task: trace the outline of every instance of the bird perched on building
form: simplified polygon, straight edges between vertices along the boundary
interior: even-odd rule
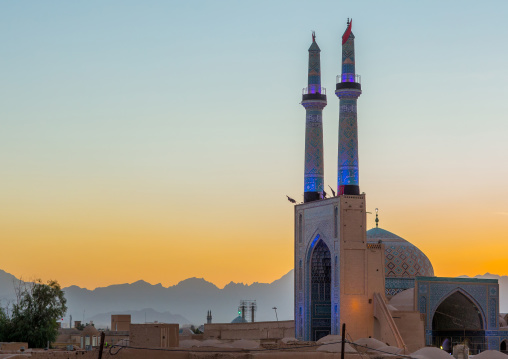
[[[296,200],[295,200],[292,198],[286,195],[287,198],[289,202],[290,202],[294,204],[296,204]]]

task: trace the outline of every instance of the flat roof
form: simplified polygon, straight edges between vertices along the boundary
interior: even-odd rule
[[[469,283],[488,284],[486,283],[494,284],[498,284],[498,279],[490,279],[468,278],[446,277],[435,277],[417,276],[416,279],[418,281],[444,282],[454,282]]]

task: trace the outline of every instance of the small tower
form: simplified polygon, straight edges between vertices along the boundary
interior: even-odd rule
[[[308,82],[308,86],[302,90],[302,105],[306,110],[305,160],[304,185],[304,201],[305,203],[321,199],[323,198],[324,180],[323,136],[322,115],[323,108],[327,105],[326,94],[326,90],[321,87],[320,56],[320,49],[315,40],[315,34],[313,31],[312,36],[312,43],[309,49]]]
[[[211,324],[212,322],[212,316],[211,311],[210,309],[207,313],[207,324]]]
[[[347,28],[342,37],[342,74],[337,77],[337,81],[335,94],[340,99],[339,126],[338,176],[338,195],[359,195],[359,171],[358,148],[357,109],[357,99],[362,94],[360,76],[355,74],[355,65],[354,36],[352,32],[352,22],[348,18]]]

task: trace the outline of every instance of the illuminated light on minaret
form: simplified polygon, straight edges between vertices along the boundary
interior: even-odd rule
[[[312,36],[312,43],[309,49],[308,83],[308,87],[303,89],[302,96],[302,105],[306,110],[305,160],[304,185],[304,202],[308,202],[323,199],[324,181],[323,137],[322,114],[323,108],[327,105],[326,94],[326,89],[321,87],[320,54],[320,49],[315,40],[315,34],[313,31]]]
[[[355,65],[354,36],[352,32],[352,21],[347,20],[347,28],[342,37],[342,74],[337,77],[336,89],[335,93],[340,100],[339,125],[338,175],[338,195],[360,195],[359,184],[358,138],[357,119],[357,99],[362,94],[360,76],[355,74]]]

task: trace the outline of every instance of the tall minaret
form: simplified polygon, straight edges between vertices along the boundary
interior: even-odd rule
[[[323,137],[322,116],[322,110],[327,105],[326,94],[326,90],[321,87],[320,54],[320,49],[315,40],[315,34],[313,31],[312,36],[312,43],[309,49],[308,87],[303,89],[302,100],[302,104],[306,110],[305,160],[304,187],[304,202],[309,202],[321,199],[323,198],[324,181]]]
[[[355,74],[354,36],[352,32],[352,21],[347,21],[347,28],[342,37],[342,75],[337,77],[336,89],[335,93],[340,100],[339,127],[338,173],[338,195],[360,195],[359,184],[358,141],[357,116],[357,100],[361,93],[360,76]]]

